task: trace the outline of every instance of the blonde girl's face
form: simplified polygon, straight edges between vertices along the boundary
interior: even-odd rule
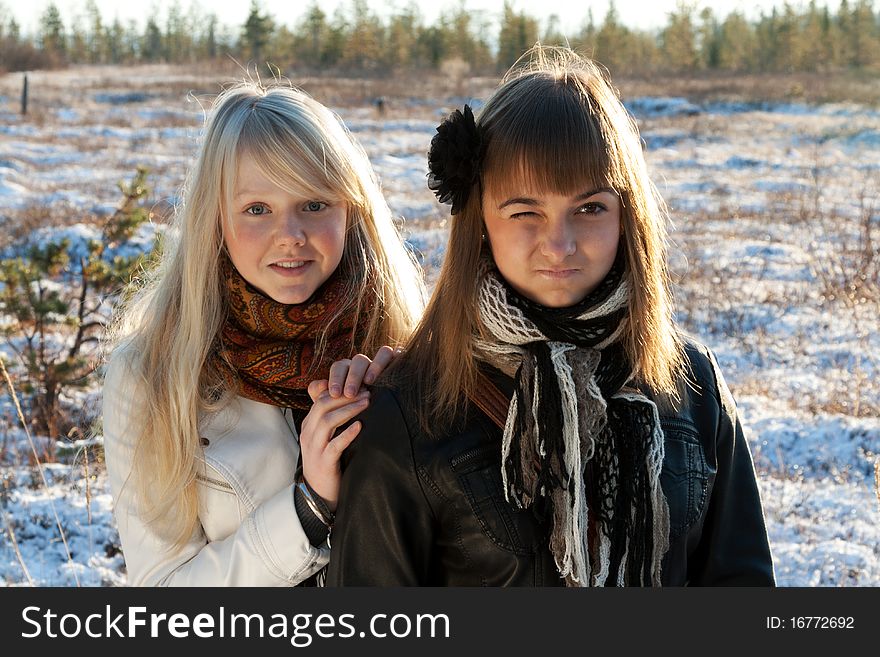
[[[521,295],[546,307],[559,308],[577,304],[596,288],[610,270],[615,260],[621,231],[621,205],[617,194],[609,189],[593,189],[586,183],[574,193],[562,195],[545,192],[528,192],[498,195],[489,190],[483,191],[482,206],[487,235],[495,262],[504,279]]]
[[[337,199],[309,198],[290,194],[267,179],[251,154],[243,153],[239,159],[232,200],[227,219],[232,229],[226,231],[225,244],[232,262],[240,274],[252,285],[277,302],[285,304],[299,304],[307,301],[337,268],[342,258],[345,239],[347,204]]]

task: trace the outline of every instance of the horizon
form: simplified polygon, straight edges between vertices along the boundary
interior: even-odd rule
[[[544,0],[510,0],[514,10],[538,19],[542,30],[553,15],[558,16],[561,32],[568,34],[580,29],[592,8],[594,23],[602,24],[611,2],[607,0],[580,2],[565,1],[550,5]],[[497,23],[503,10],[504,0],[429,0],[417,0],[393,2],[365,0],[369,10],[384,19],[405,6],[416,5],[425,24],[433,24],[441,14],[453,11],[459,4],[466,5],[468,10],[488,13],[492,24]],[[682,0],[655,0],[647,4],[642,0],[613,0],[622,23],[628,27],[643,30],[655,30],[665,24],[668,14],[682,4]],[[0,8],[16,19],[24,34],[35,34],[40,17],[52,2],[58,7],[66,28],[74,17],[84,13],[85,0],[45,0],[25,6],[0,0]],[[785,5],[784,0],[707,0],[688,3],[700,10],[710,8],[720,19],[736,10],[741,11],[750,20],[757,18],[761,12]],[[208,3],[184,0],[178,3],[185,14],[194,4],[203,11],[215,13],[220,24],[227,27],[239,26],[244,23],[250,10],[250,3],[239,0],[222,0]],[[140,26],[144,21],[144,5],[116,0],[94,0],[105,22],[111,22],[117,18],[124,23],[134,18]],[[260,0],[261,9],[280,23],[291,27],[305,14],[307,6],[292,7],[286,0]],[[339,7],[347,11],[353,0],[322,0],[321,7],[330,18]],[[152,15],[164,15],[173,0],[154,0],[150,5]],[[797,10],[805,9],[807,2],[789,3]],[[837,8],[832,0],[819,5]]]

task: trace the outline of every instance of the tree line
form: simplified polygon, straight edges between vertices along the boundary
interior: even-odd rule
[[[239,26],[222,25],[214,13],[193,2],[187,9],[175,0],[161,13],[155,8],[141,21],[106,20],[93,0],[87,0],[74,18],[65,17],[51,1],[40,15],[34,34],[24,34],[8,8],[0,1],[0,70],[24,70],[80,64],[194,63],[231,57],[240,62],[271,63],[283,72],[292,69],[384,74],[401,70],[428,70],[491,73],[504,70],[533,43],[566,44],[599,60],[615,74],[683,73],[705,71],[755,72],[830,71],[880,71],[880,11],[874,10],[874,0],[842,0],[834,7],[811,0],[806,6],[786,3],[750,19],[737,10],[720,17],[711,9],[684,0],[669,14],[665,25],[651,31],[628,27],[612,0],[601,22],[589,9],[579,25],[563,25],[557,15],[542,22],[505,2],[498,16],[467,9],[464,0],[442,12],[436,21],[427,24],[414,3],[381,17],[363,0],[350,0],[329,16],[314,0],[294,23],[288,25],[275,18],[256,0],[252,0],[247,20]]]

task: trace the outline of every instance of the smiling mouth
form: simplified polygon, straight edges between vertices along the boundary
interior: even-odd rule
[[[273,263],[269,265],[270,269],[277,274],[284,277],[298,277],[304,275],[309,270],[312,260],[287,260]]]

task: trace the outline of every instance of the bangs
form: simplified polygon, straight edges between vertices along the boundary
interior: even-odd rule
[[[242,127],[236,149],[237,158],[244,153],[251,154],[268,180],[291,194],[327,201],[343,201],[358,204],[362,196],[350,166],[345,166],[350,157],[344,145],[331,130],[333,126],[323,126],[330,137],[326,137],[313,127],[314,117],[309,117],[295,126],[287,116],[272,112],[270,107],[263,107],[260,111],[251,113]]]
[[[529,96],[514,101],[485,126],[489,144],[482,169],[482,181],[485,189],[496,196],[542,191],[565,195],[606,187],[618,189],[623,181],[614,172],[616,168],[609,143],[593,110],[587,90],[568,79],[567,83],[544,80],[544,84],[523,91]]]

